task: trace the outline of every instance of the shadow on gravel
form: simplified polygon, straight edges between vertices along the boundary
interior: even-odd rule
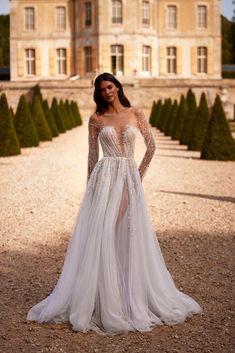
[[[7,353],[95,353],[125,353],[167,353],[232,353],[231,331],[232,303],[231,285],[233,264],[232,249],[233,245],[232,237],[213,234],[199,234],[177,228],[173,233],[158,233],[158,237],[167,266],[173,277],[178,288],[196,299],[203,308],[203,314],[195,316],[182,324],[174,326],[159,326],[147,333],[130,333],[126,335],[106,336],[99,336],[93,332],[85,334],[73,332],[68,324],[57,324],[53,323],[41,324],[29,322],[25,320],[28,309],[49,294],[55,285],[63,264],[64,256],[67,246],[69,234],[58,235],[58,241],[57,246],[43,245],[37,245],[32,252],[26,248],[18,251],[2,251],[1,256],[1,319],[0,352]]]
[[[161,154],[157,153],[157,156],[162,157],[177,158],[186,159],[201,160],[200,157],[194,157],[190,155],[186,156],[179,155],[175,155]],[[176,149],[175,151],[177,151]]]
[[[187,151],[187,149],[180,147],[180,144],[178,149],[178,146],[172,147],[172,145],[168,145],[171,147],[167,147],[157,146],[157,149],[163,150],[167,150],[182,151]],[[165,144],[164,146],[166,146]]]
[[[158,192],[165,193],[174,194],[196,197],[213,200],[225,202],[228,202],[235,203],[235,199],[234,197],[224,196],[207,195],[203,194],[189,193],[183,192],[167,191],[161,190]]]

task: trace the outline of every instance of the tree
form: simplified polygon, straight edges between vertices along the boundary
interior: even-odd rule
[[[167,106],[164,120],[162,122],[161,131],[165,133],[168,122],[170,118],[170,113],[172,105],[172,101],[171,98],[169,98],[167,104]]]
[[[58,103],[56,98],[54,97],[52,101],[51,109],[50,109],[52,114],[58,130],[60,133],[64,133],[66,130],[62,115],[58,106]]]
[[[24,95],[21,95],[17,108],[16,115],[15,113],[14,123],[16,131],[20,144],[21,147],[29,147],[38,146],[39,144],[39,140],[36,129],[33,122],[30,111],[29,110],[27,102]]]
[[[163,131],[163,128],[168,115],[171,104],[171,100],[169,99],[165,99],[161,109],[157,123],[157,128],[161,131]]]
[[[190,139],[188,146],[189,151],[190,150],[201,151],[202,146],[207,128],[210,118],[206,97],[204,91],[201,95],[199,106],[198,106],[194,122]]]
[[[35,96],[33,102],[32,112],[32,116],[34,123],[35,126],[37,130],[38,136],[40,141],[51,141],[52,139],[52,135],[50,129],[48,125],[42,109],[40,98],[39,96]]]
[[[70,107],[69,101],[66,98],[65,104],[65,108],[71,122],[72,128],[77,126],[77,124],[72,111]]]
[[[59,105],[58,107],[62,117],[66,130],[68,130],[72,129],[72,123],[69,115],[68,115],[66,107],[63,101],[61,100],[60,99]]]
[[[180,139],[180,144],[183,144],[188,145],[190,141],[192,131],[195,118],[197,109],[197,107],[195,95],[191,89],[189,89],[187,95],[186,102],[187,100],[187,104],[188,110],[187,108],[187,113],[184,124]]]
[[[155,101],[153,101],[151,110],[149,120],[150,125],[153,126],[154,126],[154,117],[157,104]]]
[[[204,141],[202,146],[201,157],[202,159],[213,160],[225,160],[223,161],[231,160],[235,160],[235,142],[233,138],[225,115],[220,97],[217,94],[212,110],[211,118],[209,122]]]
[[[170,112],[169,113],[169,117],[165,130],[165,135],[168,136],[172,136],[174,124],[175,124],[176,116],[177,116],[178,104],[177,100],[174,100],[174,102],[171,106]]]
[[[184,95],[181,95],[181,97],[174,124],[172,131],[172,139],[175,140],[180,140],[180,139],[184,124],[187,114],[187,104]]]
[[[78,102],[73,101],[71,104],[72,110],[74,115],[77,122],[77,125],[81,125],[83,124],[79,109],[77,103]]]
[[[44,100],[42,105],[43,111],[52,135],[52,137],[57,137],[59,135],[59,131],[58,130],[52,114],[49,108],[49,106],[47,100]]]
[[[13,120],[9,108],[6,95],[3,93],[0,98],[0,156],[8,156],[17,155],[21,153],[19,141],[15,130]]]

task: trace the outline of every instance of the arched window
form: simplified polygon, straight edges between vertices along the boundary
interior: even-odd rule
[[[177,72],[177,48],[175,47],[167,47],[167,73],[170,74],[176,74]]]
[[[124,50],[123,45],[111,45],[111,70],[114,75],[122,75],[124,70]]]
[[[197,50],[197,72],[200,73],[207,73],[208,69],[208,51],[206,47],[198,47]]]
[[[115,24],[121,24],[123,21],[123,8],[122,1],[120,0],[112,0],[112,23]]]

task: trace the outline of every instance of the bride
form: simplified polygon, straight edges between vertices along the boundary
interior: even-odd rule
[[[155,151],[155,143],[149,126],[141,110],[132,107],[124,94],[121,83],[111,74],[103,73],[96,78],[94,96],[97,111],[89,118],[89,145],[87,186],[74,226],[60,277],[52,293],[29,310],[27,319],[42,322],[70,322],[73,330],[85,332],[92,330],[102,334],[113,334],[131,331],[150,331],[154,326],[163,324],[172,325],[184,322],[186,318],[201,312],[201,308],[195,300],[177,289],[163,259],[158,241],[149,221],[141,182]],[[142,134],[146,145],[146,151],[139,168],[133,158],[136,135],[139,130]],[[102,147],[103,156],[99,161],[99,141]]]

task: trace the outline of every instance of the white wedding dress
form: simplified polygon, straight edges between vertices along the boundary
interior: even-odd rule
[[[155,145],[151,130],[142,112],[135,108],[130,107],[117,114],[92,115],[89,121],[89,138],[88,183],[75,223],[67,251],[61,275],[52,293],[46,298],[37,304],[28,312],[27,319],[42,322],[52,321],[59,322],[69,321],[74,330],[85,332],[92,329],[101,334],[113,334],[135,330],[144,331],[150,331],[155,325],[166,324],[172,325],[183,322],[188,317],[201,312],[201,308],[196,301],[177,289],[170,274],[167,269],[154,231],[151,226],[147,212],[141,180],[154,154]],[[138,168],[133,158],[136,135],[138,130],[142,133],[146,146],[146,152],[141,164]],[[99,144],[100,140],[103,152],[103,158],[99,160]]]

